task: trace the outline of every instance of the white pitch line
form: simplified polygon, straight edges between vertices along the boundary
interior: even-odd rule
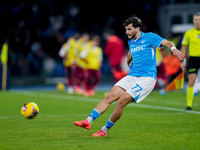
[[[130,106],[135,107],[148,108],[152,109],[165,110],[173,111],[182,112],[191,113],[200,114],[200,111],[184,111],[183,109],[168,107],[158,106],[148,105],[142,104],[138,104],[137,106],[132,104],[132,103],[127,106]]]
[[[66,100],[78,101],[93,102],[99,102],[103,99],[92,98],[84,97],[69,95],[50,94],[49,92],[49,94],[41,93],[37,92],[39,93],[29,92],[22,92],[24,93],[20,92],[14,92],[12,93],[17,94],[29,96],[36,96],[48,98],[54,98]],[[189,113],[200,114],[200,111],[185,111],[182,109],[169,107],[159,106],[150,105],[142,104],[138,104],[132,103],[126,106],[133,107],[148,108],[153,109],[164,110],[173,111],[184,112]]]

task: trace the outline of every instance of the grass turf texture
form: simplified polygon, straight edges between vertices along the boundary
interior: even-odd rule
[[[96,96],[87,98],[79,95],[69,95],[64,92],[39,92],[0,92],[0,149],[65,149],[69,150],[86,149],[103,149],[110,150],[114,149],[118,150],[139,149],[145,150],[154,149],[152,150],[161,149],[173,150],[175,149],[186,150],[190,149],[192,150],[199,149],[200,135],[200,95],[194,97],[193,109],[194,111],[190,113],[184,111],[186,104],[185,97],[185,93],[181,92],[170,92],[163,96],[159,95],[158,91],[153,91],[148,97],[139,104],[134,104],[134,103],[127,105],[121,118],[109,131],[107,137],[91,137],[91,135],[103,127],[116,105],[112,104],[109,109],[92,124],[92,127],[89,131],[73,125],[73,121],[85,119],[96,105],[106,96],[103,92],[97,92]],[[24,119],[20,113],[20,110],[23,104],[30,101],[32,101],[39,105],[40,110],[39,114],[35,119],[31,120]]]

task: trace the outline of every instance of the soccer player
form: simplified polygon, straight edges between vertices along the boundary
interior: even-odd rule
[[[105,53],[108,57],[110,66],[111,67],[111,71],[115,79],[115,83],[120,80],[116,77],[116,74],[120,72],[121,74],[122,70],[121,72],[121,66],[120,68],[122,58],[125,51],[125,48],[123,40],[122,40],[116,35],[115,35],[114,31],[109,31],[108,34],[108,40],[105,46]],[[116,52],[117,50],[117,54]]]
[[[87,67],[85,74],[85,89],[84,96],[86,97],[90,96],[94,96],[95,94],[95,89],[99,82],[101,74],[100,70],[103,58],[102,54],[102,50],[99,46],[100,42],[100,37],[98,36],[93,36],[91,41],[91,45],[89,45],[81,52],[81,56],[80,56],[86,63],[86,69]]]
[[[193,18],[194,28],[191,29],[186,32],[183,38],[181,52],[182,51],[185,55],[187,47],[189,46],[189,57],[187,63],[189,71],[188,74],[188,84],[186,98],[187,102],[187,106],[185,110],[192,110],[193,96],[194,96],[193,89],[194,84],[197,76],[197,72],[200,67],[200,12],[193,14]],[[184,70],[186,65],[187,64],[183,61],[181,64],[181,68]]]
[[[71,37],[67,40],[68,41],[64,43],[59,51],[59,56],[63,58],[63,64],[65,68],[65,70],[67,74],[67,81],[68,89],[68,93],[71,94],[74,92],[73,87],[73,65],[75,61],[75,54],[76,42],[78,38],[78,33],[76,34],[72,37]]]
[[[108,131],[116,122],[121,116],[123,112],[124,107],[128,104],[132,102],[138,103],[144,99],[153,89],[156,82],[157,73],[156,66],[156,47],[160,47],[161,45],[166,46],[171,50],[173,54],[181,60],[184,60],[184,55],[181,51],[177,50],[173,43],[164,39],[157,35],[153,33],[143,33],[141,30],[142,23],[140,19],[136,17],[132,17],[127,20],[123,24],[126,30],[126,33],[129,39],[128,43],[129,47],[128,59],[127,62],[129,66],[129,74],[116,83],[106,97],[93,109],[91,113],[86,120],[80,121],[75,121],[74,124],[75,125],[85,128],[89,130],[91,127],[92,122],[105,112],[113,101],[118,101],[113,112],[108,120],[105,125],[97,132],[92,135],[93,137],[106,136]]]
[[[89,34],[85,32],[85,34],[84,32],[79,40],[78,39],[77,45],[75,51],[75,58],[76,66],[74,72],[74,89],[77,93],[82,94],[83,94],[83,91],[82,86],[84,86],[85,82],[84,84],[85,79],[84,72],[85,74],[86,66],[87,64],[81,59],[80,55],[82,51],[83,51],[85,47],[87,47],[92,44],[91,43]]]

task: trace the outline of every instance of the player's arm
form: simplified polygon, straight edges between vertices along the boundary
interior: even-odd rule
[[[69,50],[70,50],[71,46],[71,44],[69,43],[64,43],[59,51],[59,56],[65,59],[66,59],[66,55]]]
[[[181,52],[184,54],[186,54],[187,46],[186,45],[182,45]]]
[[[128,52],[127,60],[127,64],[129,67],[132,61],[132,56],[130,52]]]
[[[88,50],[83,50],[80,54],[80,58],[86,63],[88,64],[88,60],[87,62],[86,58],[88,54]]]
[[[182,45],[181,50],[182,53],[185,54],[186,54],[187,46],[186,45]],[[186,61],[184,60],[185,61],[181,61],[181,69],[184,70],[185,70],[186,66]]]
[[[63,58],[66,54],[65,44],[64,44],[59,51],[59,56]]]
[[[181,60],[184,60],[185,58],[185,56],[182,52],[177,49],[173,43],[165,39],[161,42],[161,45],[168,47],[172,52],[174,56],[175,56]]]

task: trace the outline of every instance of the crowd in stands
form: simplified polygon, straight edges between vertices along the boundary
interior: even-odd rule
[[[70,36],[76,32],[81,32],[86,31],[92,34],[98,34],[102,39],[100,45],[104,51],[106,40],[106,33],[112,28],[120,38],[122,38],[125,43],[127,41],[122,24],[126,18],[132,15],[138,15],[145,21],[143,30],[150,31],[157,31],[156,18],[156,10],[152,8],[157,8],[158,6],[157,0],[151,3],[145,0],[139,1],[136,6],[131,0],[123,3],[120,2],[110,3],[104,0],[99,1],[79,0],[58,1],[54,0],[35,0],[31,1],[17,0],[19,1],[12,0],[0,2],[0,15],[1,19],[0,38],[0,46],[2,46],[5,41],[8,41],[9,47],[9,64],[11,76],[19,76],[42,75],[47,76],[64,74],[60,68],[61,61],[58,55],[58,51],[62,45]],[[108,73],[109,70],[104,64],[103,73]],[[108,64],[107,57],[104,56],[104,63]]]

